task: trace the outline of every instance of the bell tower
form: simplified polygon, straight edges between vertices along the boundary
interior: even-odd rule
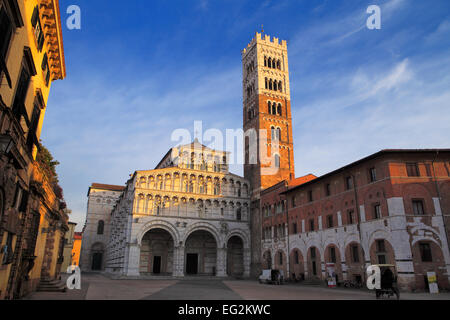
[[[290,99],[290,89],[287,46],[285,39],[280,42],[278,38],[272,38],[268,35],[263,36],[257,32],[255,37],[247,47],[242,52],[243,76],[243,114],[244,132],[254,129],[257,134],[256,140],[247,137],[245,143],[246,161],[244,167],[245,178],[250,180],[253,190],[253,197],[258,198],[259,192],[284,180],[290,180],[295,178],[292,131],[292,125]],[[257,160],[253,155],[252,150],[257,150]],[[257,146],[251,145],[256,142]]]
[[[290,90],[287,43],[284,39],[280,42],[278,38],[257,33],[252,40],[242,52],[243,82],[243,120],[245,136],[244,146],[245,150],[244,177],[250,181],[252,189],[251,221],[252,251],[251,271],[253,275],[258,274],[260,270],[261,250],[261,233],[260,192],[284,180],[288,181],[295,178],[293,150],[292,125],[290,98]]]

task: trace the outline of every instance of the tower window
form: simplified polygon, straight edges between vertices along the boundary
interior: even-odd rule
[[[278,88],[281,93],[282,91],[282,83],[280,80],[279,83]]]
[[[272,112],[271,103],[272,102],[268,101],[268,113],[271,114]]]
[[[277,112],[279,116],[282,116],[282,108],[281,104],[278,104],[278,110],[277,111],[279,112]]]
[[[275,166],[276,168],[280,168],[280,157],[277,153],[275,156]]]

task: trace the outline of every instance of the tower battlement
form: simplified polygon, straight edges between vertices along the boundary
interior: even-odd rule
[[[262,33],[256,32],[255,36],[247,46],[247,47],[242,50],[242,55],[245,55],[249,49],[255,45],[255,44],[259,43],[273,46],[277,48],[287,50],[287,41],[285,40],[281,40],[281,43],[279,38],[275,37],[271,37],[270,35],[264,34],[264,37],[262,37]]]

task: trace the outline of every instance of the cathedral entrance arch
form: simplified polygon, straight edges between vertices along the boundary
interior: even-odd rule
[[[167,275],[172,274],[173,270],[174,242],[170,233],[164,229],[156,228],[146,232],[141,241],[140,258],[140,263],[139,268],[140,274],[147,275]]]
[[[203,230],[198,230],[191,233],[188,237],[185,243],[185,273],[188,275],[216,275],[217,246],[217,243],[214,236],[209,231]]]

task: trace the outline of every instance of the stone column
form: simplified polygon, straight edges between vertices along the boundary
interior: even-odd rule
[[[250,270],[251,256],[251,252],[250,248],[244,248],[243,257],[244,268],[244,272],[243,276],[246,278],[250,277]]]
[[[226,267],[227,249],[225,248],[218,248],[217,250],[216,269],[216,276],[219,277],[226,277]]]
[[[127,246],[129,246],[128,257],[128,264],[126,276],[140,276],[139,270],[140,252],[140,246],[136,243],[131,243]]]
[[[185,247],[183,246],[179,246],[174,248],[174,257],[173,272],[173,276],[178,277],[184,277],[184,263],[185,251]]]

